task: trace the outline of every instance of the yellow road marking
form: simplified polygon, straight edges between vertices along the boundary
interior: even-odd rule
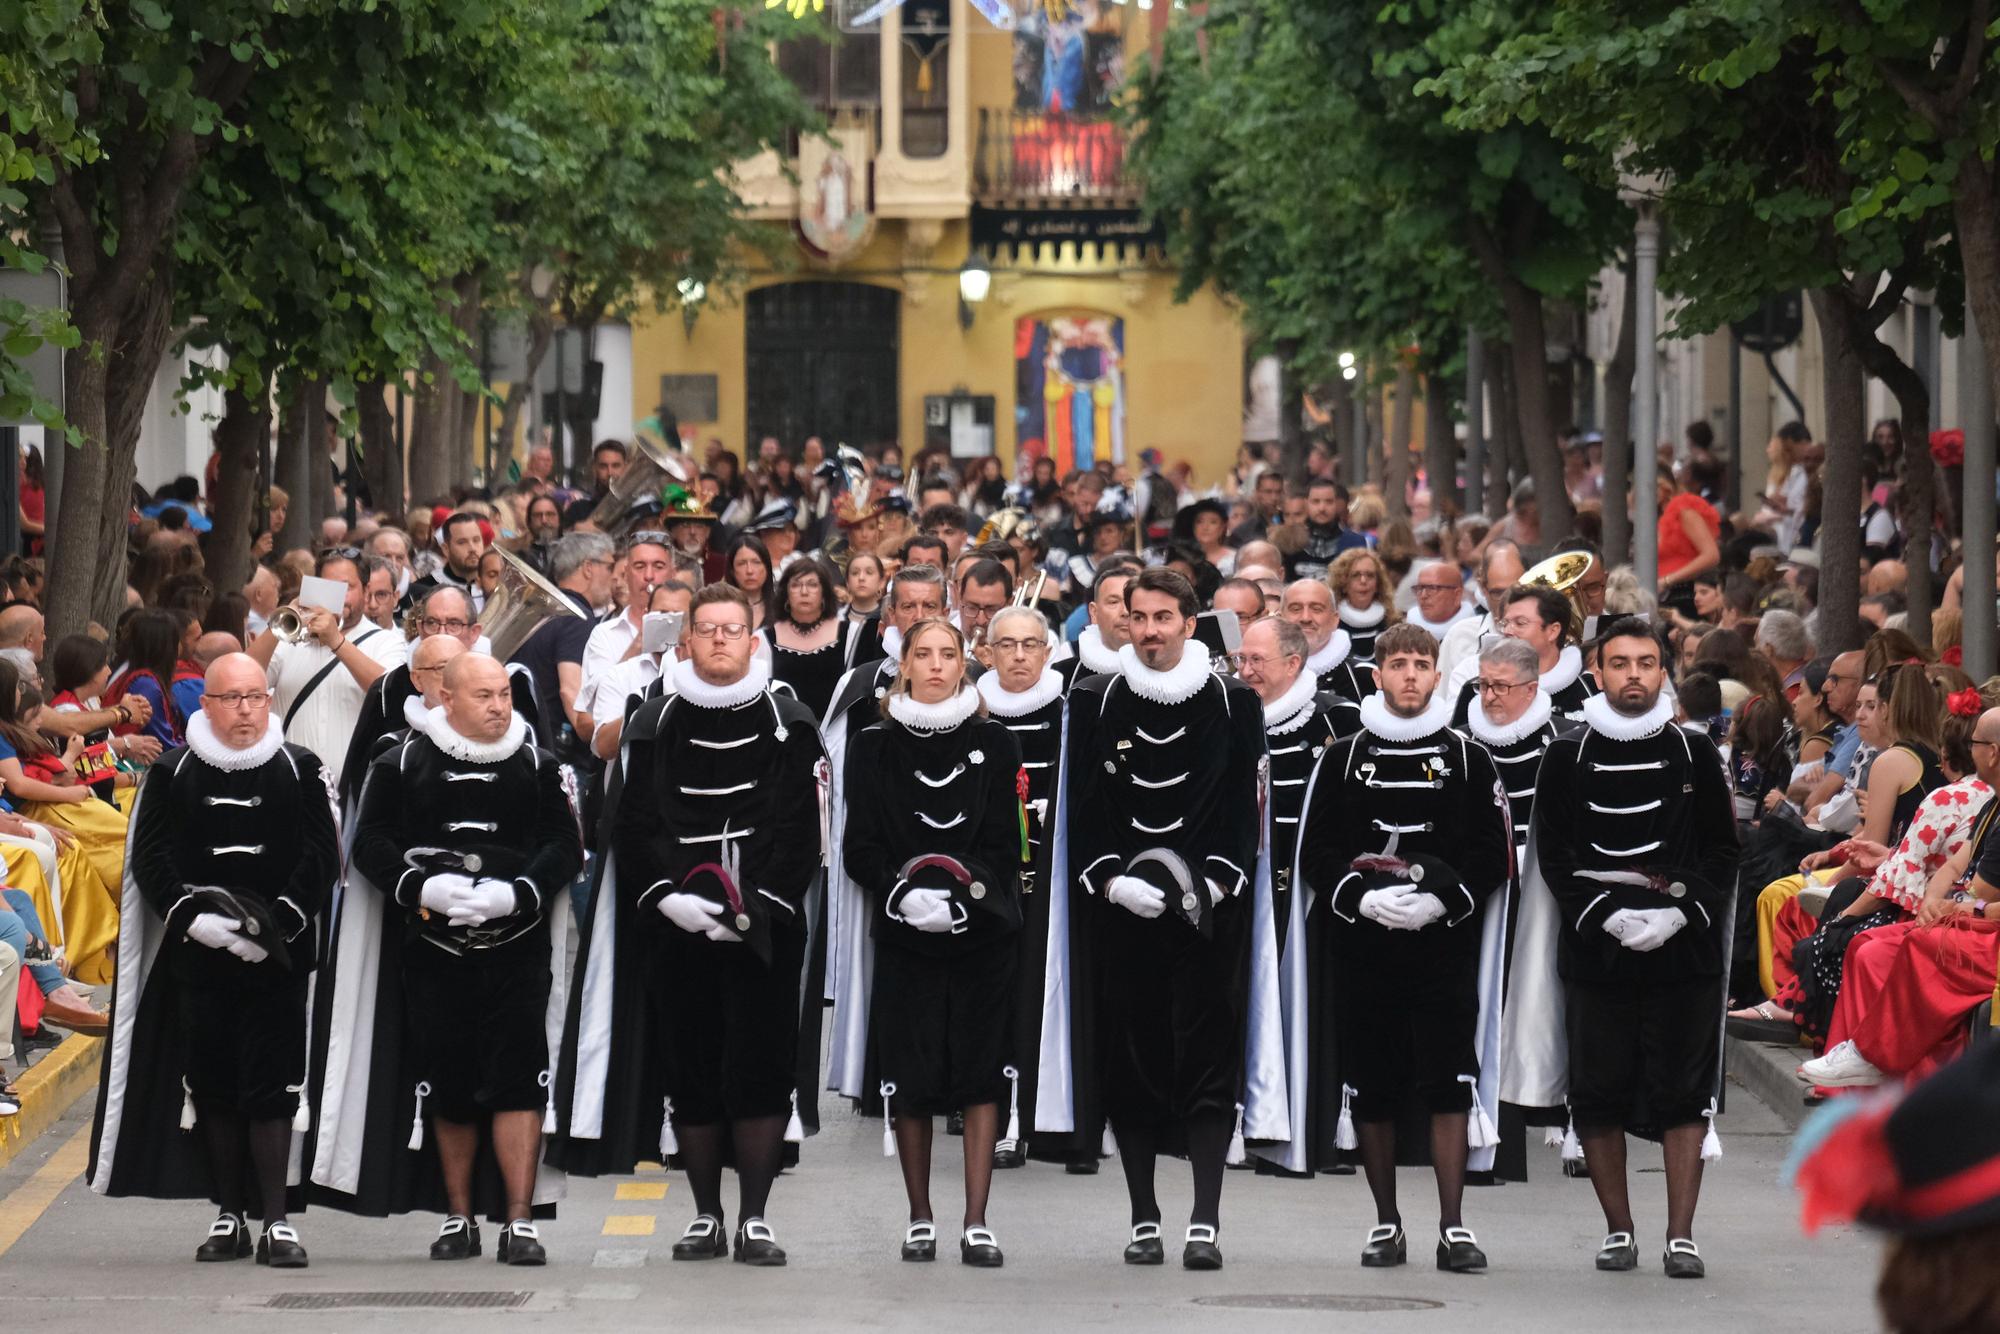
[[[615,1214],[607,1216],[603,1226],[602,1236],[654,1236],[657,1219],[652,1215],[622,1215]]]
[[[633,1182],[621,1183],[616,1186],[614,1199],[621,1201],[656,1201],[664,1199],[667,1193],[668,1182]]]
[[[651,1161],[641,1161],[635,1164],[634,1170],[636,1174],[642,1175],[663,1173],[665,1169],[662,1163]]]
[[[81,1175],[87,1164],[91,1126],[85,1125],[67,1141],[24,1183],[0,1201],[0,1256],[4,1255],[46,1211],[70,1183]]]

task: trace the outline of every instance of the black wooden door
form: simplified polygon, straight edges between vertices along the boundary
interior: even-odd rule
[[[839,443],[861,446],[898,439],[899,292],[893,289],[840,281],[795,281],[761,288],[748,294],[746,310],[747,452],[764,436],[775,436],[788,451],[796,451],[808,435],[821,437],[830,452]]]

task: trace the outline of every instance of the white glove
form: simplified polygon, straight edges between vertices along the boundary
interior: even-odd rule
[[[1165,891],[1139,878],[1128,876],[1114,876],[1107,882],[1104,895],[1108,901],[1124,908],[1142,918],[1151,919],[1159,917],[1165,910]]]
[[[517,900],[512,884],[495,879],[485,878],[472,883],[468,887],[453,894],[447,911],[452,925],[476,927],[491,919],[510,914],[515,910]]]
[[[1227,892],[1210,877],[1206,882],[1211,905],[1219,904],[1228,896]]]
[[[897,910],[905,923],[921,931],[932,933],[950,932],[953,924],[949,895],[943,891],[926,887],[915,887],[906,891],[899,900]]]
[[[1391,929],[1404,929],[1404,921],[1417,892],[1404,884],[1368,890],[1361,898],[1358,906],[1360,914]]]
[[[659,910],[670,922],[688,932],[703,935],[712,940],[729,942],[740,941],[741,937],[733,930],[720,922],[719,918],[726,910],[723,905],[686,892],[675,892],[663,897],[657,905]]]
[[[217,913],[206,912],[196,915],[186,930],[187,938],[212,949],[230,949],[232,944],[243,939],[238,933],[243,922]]]
[[[1443,917],[1446,910],[1440,898],[1432,893],[1416,892],[1392,905],[1390,910],[1395,913],[1398,920],[1390,924],[1398,929],[1418,930]]]
[[[232,932],[232,942],[225,946],[229,953],[246,962],[254,964],[263,962],[268,956],[268,951],[247,938]]]
[[[1626,948],[1641,952],[1649,952],[1662,946],[1687,924],[1687,919],[1680,909],[1670,907],[1661,909],[1630,910],[1637,922],[1621,936],[1621,942]]]
[[[1602,929],[1622,943],[1628,933],[1636,928],[1639,923],[1638,915],[1632,910],[1617,910],[1607,915],[1602,924]]]
[[[420,906],[433,912],[450,913],[456,896],[471,888],[474,882],[470,876],[457,873],[443,873],[430,876],[424,881],[420,896]]]

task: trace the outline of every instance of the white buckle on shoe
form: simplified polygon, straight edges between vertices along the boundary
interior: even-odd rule
[[[1190,1224],[1187,1228],[1184,1239],[1186,1243],[1200,1243],[1213,1244],[1217,1241],[1218,1231],[1217,1226],[1205,1224]]]
[[[264,1234],[266,1239],[295,1244],[299,1243],[299,1234],[289,1223],[278,1223],[267,1227]]]
[[[439,1234],[441,1238],[461,1232],[469,1231],[472,1225],[470,1219],[464,1216],[451,1215],[442,1224]]]
[[[688,1224],[682,1235],[682,1240],[706,1240],[715,1236],[719,1227],[719,1220],[709,1215],[699,1215]]]
[[[997,1239],[995,1235],[987,1226],[974,1226],[966,1229],[963,1235],[964,1242],[971,1246],[997,1246]]]
[[[1600,1247],[1600,1251],[1607,1251],[1631,1247],[1636,1244],[1634,1234],[1627,1232],[1614,1232],[1606,1235]]]
[[[234,1215],[224,1215],[219,1217],[211,1224],[207,1235],[212,1238],[236,1235],[239,1229],[238,1222]]]
[[[515,1220],[508,1223],[504,1231],[515,1237],[539,1241],[539,1234],[537,1226],[532,1222],[525,1220]]]
[[[1159,1240],[1161,1236],[1161,1228],[1158,1222],[1144,1222],[1133,1226],[1130,1240],[1134,1243]]]
[[[910,1223],[906,1231],[905,1244],[913,1244],[923,1242],[936,1242],[936,1230],[934,1222],[926,1219]]]
[[[1441,1239],[1450,1245],[1463,1243],[1477,1245],[1476,1236],[1471,1229],[1460,1226],[1444,1228],[1441,1234]]]
[[[1700,1258],[1700,1253],[1697,1245],[1691,1239],[1683,1238],[1668,1239],[1667,1250],[1668,1255],[1680,1254]]]
[[[761,1219],[747,1220],[742,1225],[743,1236],[747,1240],[775,1243],[775,1234],[771,1227]]]
[[[1366,1240],[1368,1245],[1395,1240],[1402,1230],[1400,1225],[1394,1224],[1382,1224],[1370,1229]]]

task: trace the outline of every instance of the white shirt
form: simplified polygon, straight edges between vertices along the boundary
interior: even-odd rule
[[[613,665],[595,682],[595,692],[589,710],[597,726],[624,719],[627,704],[633,696],[642,694],[662,674],[653,654],[643,653]],[[667,693],[673,693],[670,678]]]
[[[348,670],[337,665],[315,686],[285,730],[285,739],[310,749],[320,760],[331,781],[338,784],[365,692]],[[282,722],[307,684],[334,658],[333,651],[312,640],[301,643],[278,642],[268,669],[268,678],[274,690],[273,715]],[[355,626],[348,639],[358,650],[388,670],[407,662],[408,642],[399,634],[362,622]]]
[[[639,637],[640,628],[634,625],[627,613],[621,612],[614,617],[601,621],[589,636],[580,665],[581,674],[576,707],[595,716],[594,700],[598,680],[621,661],[632,644]]]

